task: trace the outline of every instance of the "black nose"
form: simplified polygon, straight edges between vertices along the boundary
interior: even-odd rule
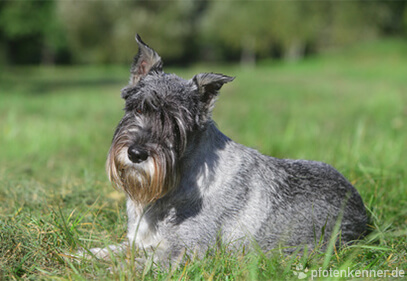
[[[128,150],[128,156],[130,160],[134,163],[140,163],[144,161],[148,158],[149,154],[148,151],[147,151],[143,149],[138,146],[130,146]]]

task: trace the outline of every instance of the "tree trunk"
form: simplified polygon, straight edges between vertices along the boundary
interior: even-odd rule
[[[44,44],[41,51],[41,64],[44,65],[55,65],[55,52],[53,48],[46,44]]]
[[[303,59],[303,58],[305,54],[305,44],[303,43],[299,40],[295,40],[291,42],[285,50],[284,55],[284,59],[287,61],[291,62],[295,62],[300,60]]]
[[[255,67],[256,63],[255,44],[256,46],[255,38],[254,38],[250,36],[245,36],[242,40],[242,47],[241,58],[240,62],[243,67]]]

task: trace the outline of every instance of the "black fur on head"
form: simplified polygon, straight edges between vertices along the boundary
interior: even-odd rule
[[[163,196],[177,185],[179,174],[177,162],[182,156],[188,144],[188,140],[191,133],[205,130],[211,119],[211,114],[218,92],[224,83],[231,82],[234,78],[220,74],[204,73],[196,75],[191,80],[185,80],[173,74],[164,73],[162,68],[163,64],[160,56],[143,42],[137,34],[136,39],[140,49],[132,65],[129,85],[122,90],[122,97],[125,101],[125,113],[115,132],[107,161],[107,171],[110,179],[115,186],[124,190],[132,199],[141,203],[148,203]],[[149,156],[143,163],[132,163],[128,158],[128,149],[135,146]]]

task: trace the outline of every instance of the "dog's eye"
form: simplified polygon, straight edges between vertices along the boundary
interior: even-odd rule
[[[140,109],[136,109],[136,113],[138,114],[142,114],[142,110]]]

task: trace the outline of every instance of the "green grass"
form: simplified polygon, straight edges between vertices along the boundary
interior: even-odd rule
[[[292,271],[300,264],[310,270],[327,269],[382,270],[407,269],[407,115],[407,44],[401,40],[366,44],[344,51],[324,55],[293,64],[286,64],[274,61],[262,62],[254,69],[243,69],[237,66],[197,66],[186,69],[166,69],[188,79],[198,72],[211,71],[237,76],[234,82],[224,87],[214,113],[214,118],[221,130],[236,141],[258,149],[264,153],[282,158],[300,158],[324,161],[336,167],[356,186],[371,213],[373,233],[355,245],[324,254],[316,251],[308,255],[283,256],[277,251],[267,256],[259,252],[243,255],[220,249],[202,260],[192,260],[172,271],[159,267],[147,267],[143,270],[134,269],[134,264],[122,261],[108,262],[93,260],[80,263],[64,258],[64,253],[82,247],[88,248],[117,243],[124,239],[126,231],[125,198],[110,186],[104,171],[104,163],[114,129],[122,114],[123,103],[120,97],[120,90],[127,82],[128,66],[92,67],[20,68],[6,68],[0,70],[0,280],[37,279],[77,280],[178,279],[189,280],[298,280]]]

